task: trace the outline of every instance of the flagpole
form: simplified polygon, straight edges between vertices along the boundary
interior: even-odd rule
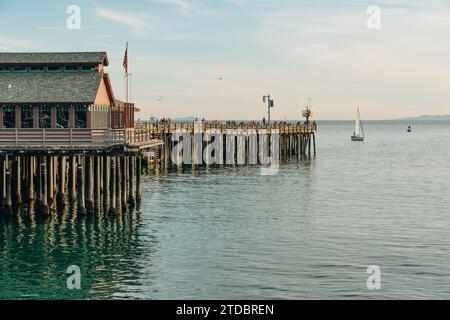
[[[127,67],[125,71],[126,73],[125,78],[126,76],[126,104],[128,107],[129,99],[129,83],[128,74],[129,76],[128,69],[128,40],[126,43],[127,62]]]

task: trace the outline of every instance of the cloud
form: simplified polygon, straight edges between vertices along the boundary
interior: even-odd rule
[[[34,44],[31,41],[17,38],[18,37],[10,37],[0,36],[0,51],[5,51],[9,52],[16,51],[28,50],[32,48],[34,48]]]
[[[322,98],[329,98],[328,107],[323,108],[330,118],[339,118],[339,111],[344,119],[350,117],[349,107],[357,101],[365,106],[366,118],[380,118],[420,112],[424,104],[435,107],[448,105],[448,83],[447,76],[450,69],[450,64],[446,58],[450,53],[450,45],[445,40],[450,30],[450,23],[448,19],[448,10],[434,10],[433,6],[425,10],[396,8],[389,7],[382,10],[382,29],[375,31],[367,29],[365,24],[367,16],[365,11],[355,8],[340,12],[332,9],[306,12],[276,13],[259,21],[259,31],[253,38],[266,48],[281,65],[286,64],[299,73],[297,83],[306,91],[320,90]],[[308,82],[304,82],[301,78],[303,74],[308,75]],[[403,1],[390,1],[400,5]]]
[[[153,3],[171,5],[176,6],[180,11],[183,15],[190,15],[193,7],[193,3],[191,1],[185,0],[146,0]]]
[[[134,29],[139,30],[145,29],[148,25],[146,20],[141,16],[139,16],[120,11],[113,10],[108,8],[99,8],[96,10],[96,14],[101,17],[117,22],[121,23],[130,27]]]
[[[191,17],[205,16],[209,16],[215,13],[215,9],[213,9],[214,5],[207,5],[206,1],[194,0],[146,0],[149,2],[162,5],[168,5],[176,8],[182,16],[190,18]],[[232,1],[241,1],[239,0],[220,0],[225,2]]]

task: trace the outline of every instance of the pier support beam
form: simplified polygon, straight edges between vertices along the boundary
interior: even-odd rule
[[[76,190],[77,170],[76,157],[72,155],[69,159],[69,172],[68,187],[69,199],[71,200],[75,200],[76,198]]]
[[[108,156],[104,156],[103,159],[103,205],[105,209],[106,212],[109,207],[110,203],[110,157]]]
[[[116,157],[111,157],[110,164],[110,203],[108,213],[108,215],[112,216],[117,214],[116,203],[116,189],[115,191],[116,183],[116,164],[115,166],[116,161]]]
[[[12,215],[12,195],[11,197],[12,188],[11,181],[12,183],[11,170],[11,160],[6,159],[5,164],[6,168],[5,170],[6,178],[5,176],[6,190],[6,198],[4,210],[4,214],[7,215]]]
[[[315,138],[315,134],[311,135],[313,136],[313,153],[315,157],[316,155],[316,145]]]
[[[121,157],[119,156],[120,157],[116,157],[116,185],[115,189],[116,193],[116,210],[121,212],[122,210],[122,198],[121,194],[122,188],[121,186],[122,182],[121,161]]]
[[[122,211],[122,184],[123,176],[122,174],[121,157],[117,157],[116,160],[116,208],[118,211]]]
[[[120,166],[121,172],[122,181],[121,186],[122,208],[126,210],[127,206],[127,185],[128,181],[127,176],[127,156],[122,156],[124,157],[120,157],[121,167]]]
[[[67,175],[66,165],[67,161],[65,156],[61,156],[58,161],[58,187],[57,202],[60,204],[65,204],[66,200],[66,173]]]
[[[51,207],[53,206],[54,202],[54,161],[52,156],[47,156],[46,158],[47,166],[46,170],[47,174],[47,188],[48,206]]]
[[[0,160],[0,176],[1,174],[0,181],[0,185],[1,189],[0,196],[0,204],[1,208],[4,208],[6,205],[6,160],[4,160],[8,157],[1,157]]]
[[[34,184],[35,162],[35,158],[34,156],[30,156],[27,160],[28,164],[27,165],[27,192],[28,200],[34,200]]]
[[[22,202],[22,165],[21,156],[17,156],[16,159],[14,169],[14,179],[15,193],[14,197],[15,199],[15,203],[18,207]]]
[[[94,206],[93,195],[94,191],[93,170],[93,157],[91,156],[85,156],[85,170],[86,200],[86,210],[88,214],[93,214],[94,212]]]
[[[86,213],[85,200],[85,187],[84,164],[84,159],[80,156],[78,157],[77,176],[77,192],[78,202],[77,200],[78,208],[78,214],[83,215],[87,214]]]
[[[102,181],[101,178],[101,168],[100,157],[96,156],[95,156],[93,160],[94,162],[94,169],[93,167],[94,173],[94,192],[93,196],[94,200],[94,209],[96,212],[100,211],[101,203],[101,197],[100,186]]]
[[[141,182],[142,164],[142,158],[141,156],[137,156],[136,159],[136,202],[139,204],[141,201]]]
[[[38,212],[43,215],[49,215],[48,198],[47,200],[48,195],[47,184],[48,177],[47,176],[47,163],[46,158],[45,156],[41,156],[37,159],[39,159],[38,171],[39,179],[39,201]]]
[[[128,189],[129,193],[128,200],[130,208],[134,208],[136,204],[135,201],[135,189],[134,184],[135,170],[135,158],[132,156],[130,156],[129,159],[129,178],[128,183],[129,181],[129,187]]]

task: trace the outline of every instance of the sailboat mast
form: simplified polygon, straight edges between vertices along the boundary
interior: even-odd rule
[[[354,134],[357,136],[361,135],[360,134],[360,118],[359,107],[357,107],[356,118],[355,123]]]
[[[359,106],[358,109],[358,115],[359,123],[363,138],[365,135],[362,123],[360,114],[359,110]]]

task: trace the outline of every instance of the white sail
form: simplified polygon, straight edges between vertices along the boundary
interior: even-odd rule
[[[361,136],[361,124],[359,108],[358,106],[357,111],[355,125],[355,127],[354,132],[355,136]]]

